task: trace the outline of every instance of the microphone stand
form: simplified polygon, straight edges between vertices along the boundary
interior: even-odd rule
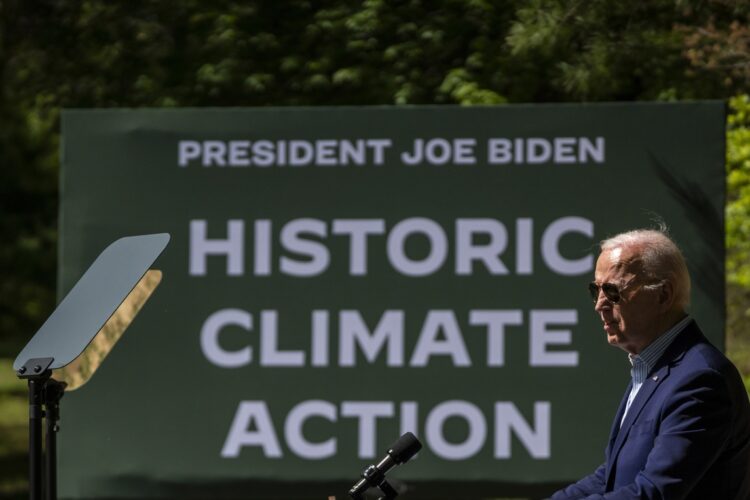
[[[377,486],[385,495],[378,500],[391,500],[396,498],[398,494],[396,490],[386,481],[385,474],[392,468],[398,465],[405,463],[421,449],[422,445],[416,437],[410,432],[406,432],[389,448],[386,456],[376,465],[371,465],[366,468],[361,475],[362,479],[351,488],[348,495],[355,500],[362,500],[364,492],[370,488]]]
[[[376,466],[370,465],[363,471],[362,476],[368,484],[375,484],[380,489],[384,496],[378,498],[378,500],[394,500],[398,495],[397,491],[389,484],[384,475]],[[362,493],[356,492],[356,487],[350,491],[350,495],[353,500],[364,500]]]
[[[396,498],[397,494],[396,490],[384,479],[378,486],[380,490],[385,494],[377,500],[391,500]]]

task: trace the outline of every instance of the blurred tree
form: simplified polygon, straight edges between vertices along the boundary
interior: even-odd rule
[[[727,141],[727,172],[726,245],[727,301],[728,323],[728,347],[735,357],[735,361],[746,375],[746,383],[750,384],[750,328],[748,324],[750,320],[750,97],[743,95],[730,99],[730,114],[728,118]]]
[[[716,76],[695,72],[695,60],[686,49],[686,40],[696,36],[712,18],[732,19],[734,14],[720,2],[676,0],[654,0],[647,2],[619,2],[607,0],[582,1],[558,0],[534,0],[517,9],[517,16],[506,39],[513,54],[533,57],[537,67],[547,67],[549,84],[567,100],[597,101],[602,100],[665,100],[728,97],[727,89],[716,81]]]
[[[0,5],[0,236],[0,320],[0,351],[14,353],[22,347],[25,338],[33,333],[42,318],[46,316],[54,304],[55,261],[56,249],[57,173],[55,149],[56,137],[41,126],[28,103],[20,102],[18,89],[14,84],[18,71],[16,60],[19,56],[26,21],[33,17],[33,13],[24,2],[2,1]]]
[[[745,288],[750,288],[750,268],[747,264],[750,260],[750,98],[746,95],[741,95],[730,100],[730,114],[728,118],[727,143],[727,185],[728,189],[727,210],[727,283]]]
[[[468,105],[531,102],[728,98],[748,84],[747,10],[744,2],[692,0],[653,0],[646,2],[559,0],[319,0],[234,0],[163,2],[156,0],[110,2],[103,0],[0,0],[0,162],[0,233],[4,242],[0,250],[0,326],[4,335],[29,336],[52,308],[55,263],[59,111],[62,107],[120,107],[438,104]],[[736,282],[737,290],[750,290],[750,283]],[[730,208],[729,224],[740,223]]]
[[[712,8],[709,16],[697,25],[677,25],[675,30],[683,35],[683,54],[690,63],[689,75],[713,90],[712,96],[723,97],[739,94],[729,100],[729,113],[727,121],[727,162],[726,249],[727,349],[731,357],[745,375],[746,386],[750,392],[750,113],[750,98],[745,93],[750,83],[750,31],[747,26],[750,19],[750,3],[733,0],[716,1],[710,2]]]
[[[685,57],[691,64],[690,74],[699,79],[710,83],[720,93],[731,94],[746,92],[750,79],[750,30],[747,25],[750,20],[750,3],[730,0],[719,1],[712,2],[716,7],[702,26],[677,26],[677,30],[685,35],[683,40]]]

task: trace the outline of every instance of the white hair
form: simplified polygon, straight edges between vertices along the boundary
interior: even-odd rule
[[[685,310],[690,302],[690,294],[691,286],[689,272],[683,254],[674,242],[666,233],[666,229],[663,225],[660,230],[642,229],[625,232],[601,241],[600,246],[602,251],[611,250],[621,247],[629,247],[637,250],[642,262],[644,275],[649,279],[656,281],[670,281],[674,289],[676,305]]]

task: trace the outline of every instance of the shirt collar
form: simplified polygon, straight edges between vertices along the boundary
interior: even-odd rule
[[[691,321],[691,316],[686,316],[666,332],[658,337],[649,345],[645,348],[637,355],[629,354],[629,359],[632,365],[643,363],[647,368],[646,373],[650,372],[654,367],[656,363],[666,350],[680,331]]]

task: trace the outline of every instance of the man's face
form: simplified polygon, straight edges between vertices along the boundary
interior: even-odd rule
[[[637,249],[625,246],[603,251],[597,261],[595,273],[595,282],[599,285],[611,283],[617,286],[620,291],[620,299],[616,304],[607,299],[601,290],[596,301],[595,310],[602,320],[609,344],[619,347],[629,353],[637,354],[655,339],[659,332],[658,320],[659,316],[658,291],[642,287],[648,283],[642,277],[640,260]]]

